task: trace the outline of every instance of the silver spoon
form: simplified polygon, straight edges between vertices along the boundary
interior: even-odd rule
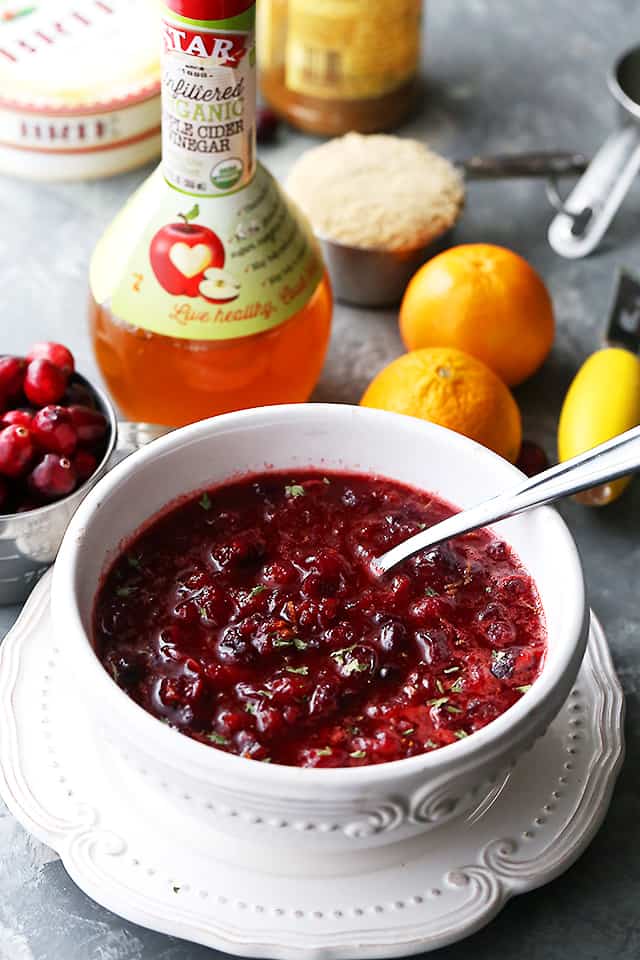
[[[402,561],[419,551],[436,545],[452,538],[542,505],[616,479],[640,469],[640,425],[578,456],[559,464],[520,484],[514,489],[491,498],[458,513],[407,539],[371,562],[371,568],[376,575],[382,575]]]

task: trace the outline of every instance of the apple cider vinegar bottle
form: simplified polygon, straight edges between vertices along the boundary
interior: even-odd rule
[[[319,376],[329,338],[332,303],[330,287],[310,227],[255,157],[255,0],[168,0],[163,19],[163,153],[161,165],[130,199],[99,241],[92,258],[90,324],[98,364],[115,400],[127,418],[177,426],[218,413],[254,406],[307,400]]]

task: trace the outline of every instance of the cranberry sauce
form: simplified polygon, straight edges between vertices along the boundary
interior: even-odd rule
[[[416,555],[378,582],[366,566],[370,558],[454,512],[447,504],[426,493],[381,478],[312,472],[296,474],[265,474],[218,488],[171,509],[130,542],[109,571],[97,597],[94,628],[97,653],[118,684],[146,710],[188,736],[223,750],[265,762],[311,767],[355,766],[395,760],[434,750],[468,736],[498,717],[521,697],[539,674],[545,653],[545,625],[535,585],[505,543],[483,530]]]

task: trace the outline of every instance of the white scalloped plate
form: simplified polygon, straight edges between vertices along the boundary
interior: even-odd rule
[[[310,862],[255,848],[255,869],[238,866],[237,847],[193,819],[182,817],[140,779],[129,785],[119,762],[79,717],[61,651],[53,644],[49,620],[49,575],[38,586],[0,650],[0,791],[9,808],[28,830],[59,853],[71,877],[93,899],[116,913],[143,926],[239,955],[304,960],[393,957],[431,950],[466,936],[490,921],[510,897],[548,882],[573,863],[593,837],[604,816],[623,755],[623,697],[599,622],[593,617],[587,653],[574,690],[545,736],[467,820],[428,834],[424,839],[342,857],[315,858]]]

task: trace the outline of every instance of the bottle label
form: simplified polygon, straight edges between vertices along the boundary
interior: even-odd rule
[[[329,100],[353,100],[376,97],[390,93],[407,82],[417,71],[420,49],[421,0],[394,0],[393,4],[377,0],[290,0],[285,59],[286,86],[290,89],[301,94]]]
[[[95,251],[91,268],[91,289],[96,302],[107,305],[119,320],[133,327],[172,337],[196,340],[225,340],[258,333],[282,324],[306,305],[324,274],[321,257],[307,221],[287,199],[269,173],[259,164],[254,178],[244,190],[221,197],[195,200],[172,190],[158,170],[133,197],[104,234]]]
[[[133,197],[109,227],[96,248],[91,267],[91,289],[97,303],[107,306],[118,320],[134,328],[176,338],[206,341],[238,338],[275,328],[305,307],[323,276],[323,266],[317,243],[305,218],[287,199],[275,181],[255,160],[255,67],[254,8],[224,22],[190,21],[173,14],[164,21],[163,91],[163,164]]]
[[[163,168],[166,181],[175,188],[197,197],[218,196],[242,189],[253,179],[256,164],[255,153],[255,7],[226,21],[191,21],[170,12],[163,20],[162,90]]]

